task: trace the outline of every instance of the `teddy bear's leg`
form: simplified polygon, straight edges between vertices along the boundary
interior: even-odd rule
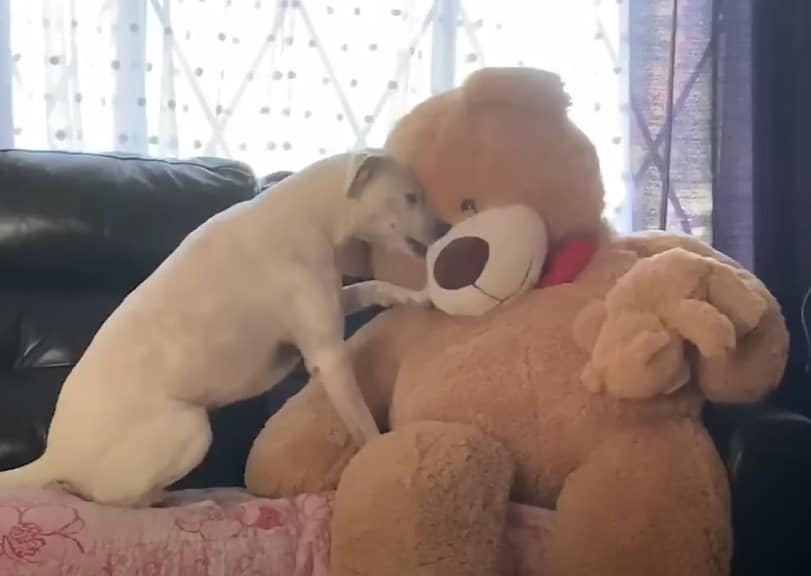
[[[246,465],[245,480],[248,490],[257,495],[272,497],[290,497],[306,492],[334,491],[345,467],[358,449],[322,386],[315,382],[310,382],[269,419],[253,443]],[[381,313],[359,329],[347,342],[352,352],[354,370],[365,399],[379,426],[385,428],[388,421],[388,410],[394,382],[399,369],[399,345],[409,332],[409,324],[398,320],[397,309]]]
[[[246,465],[245,479],[247,490],[256,495],[271,497],[291,497],[299,494],[334,490],[344,468],[358,449],[331,404],[323,388],[311,382],[286,403],[265,425],[252,446]]]
[[[556,520],[549,550],[549,576],[725,576],[729,574],[731,557],[731,534],[728,486],[724,468],[706,432],[696,423],[686,420],[654,427],[637,429],[620,434],[608,440],[578,469],[568,477],[558,500]]]
[[[366,445],[350,463],[340,481],[334,509],[331,561],[331,576],[494,576],[503,574],[503,548],[505,517],[513,474],[513,460],[505,448],[495,440],[468,426],[435,422],[428,422],[397,430]]]

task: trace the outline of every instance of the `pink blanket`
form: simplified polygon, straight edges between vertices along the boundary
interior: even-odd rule
[[[177,492],[169,507],[141,510],[123,510],[95,505],[62,493],[39,491],[14,491],[0,494],[0,574],[11,576],[95,576],[122,575],[145,576],[327,576],[332,495],[307,495],[289,500],[258,499],[237,490],[221,490]],[[553,515],[546,510],[516,505],[510,509],[505,537],[511,566],[509,572],[516,576],[540,576],[540,560]]]

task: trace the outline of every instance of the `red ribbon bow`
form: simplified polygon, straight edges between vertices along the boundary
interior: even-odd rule
[[[547,256],[543,272],[536,287],[543,288],[573,282],[591,261],[598,247],[597,242],[591,239],[583,238],[565,241],[553,248]]]

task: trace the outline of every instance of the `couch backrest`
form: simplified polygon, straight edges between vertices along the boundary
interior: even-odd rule
[[[50,420],[61,384],[100,326],[128,292],[138,285],[190,232],[209,217],[235,203],[252,198],[258,187],[252,170],[240,163],[208,158],[174,161],[120,155],[0,150],[0,469],[17,466],[38,456],[43,449]],[[273,408],[264,397],[222,409],[212,415],[215,443],[203,464],[183,484],[189,486],[233,485],[241,483],[245,458],[251,441]]]

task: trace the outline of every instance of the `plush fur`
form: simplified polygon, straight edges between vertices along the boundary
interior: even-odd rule
[[[778,385],[785,363],[789,338],[777,302],[756,278],[697,239],[660,232],[619,238],[601,218],[603,189],[593,144],[566,118],[567,98],[556,75],[537,70],[487,69],[474,73],[461,88],[429,99],[397,123],[386,147],[414,171],[439,214],[452,224],[496,205],[523,204],[535,210],[545,223],[551,250],[568,239],[587,236],[599,242],[595,255],[574,282],[531,291],[481,316],[459,317],[428,309],[395,309],[382,314],[349,340],[358,380],[378,421],[387,423],[390,432],[356,452],[323,393],[310,384],[270,419],[253,446],[246,475],[249,488],[262,496],[288,496],[304,491],[337,490],[333,527],[332,576],[493,576],[505,574],[501,545],[507,499],[557,509],[555,529],[545,555],[548,576],[727,576],[732,550],[729,493],[725,470],[699,415],[706,398],[722,402],[756,402]],[[377,278],[421,287],[426,275],[421,265],[375,250],[370,257]],[[680,319],[679,310],[689,313],[690,324]]]

